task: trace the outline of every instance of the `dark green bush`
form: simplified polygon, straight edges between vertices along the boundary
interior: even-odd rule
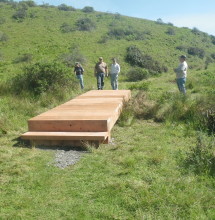
[[[63,54],[59,56],[60,61],[64,63],[65,64],[69,67],[73,67],[75,63],[76,62],[80,62],[82,64],[86,63],[86,59],[84,55],[82,55],[81,51],[80,53],[79,47],[74,46],[70,48],[70,52],[68,53]]]
[[[77,19],[76,25],[78,30],[81,31],[91,31],[96,28],[96,24],[90,19],[88,18],[82,18],[78,20]]]
[[[67,23],[63,23],[60,27],[60,29],[62,33],[67,33],[75,31],[74,30],[73,26]]]
[[[195,47],[189,47],[187,51],[188,53],[188,54],[196,56],[198,56],[198,57],[203,59],[205,55],[205,51],[203,49]]]
[[[168,70],[168,68],[164,66],[163,66],[157,61],[153,59],[150,55],[144,54],[135,46],[131,46],[127,48],[126,61],[132,65],[133,66],[138,66],[144,68],[148,70],[150,74],[155,75],[163,72],[167,72]]]
[[[83,8],[82,11],[86,13],[90,13],[94,12],[94,8],[89,6],[87,6]]]
[[[211,56],[214,60],[215,58],[215,53],[212,53]]]
[[[33,55],[29,53],[25,53],[27,54],[23,54],[16,58],[13,62],[16,63],[24,62],[28,62],[32,61],[33,57]]]
[[[66,4],[62,4],[58,6],[59,11],[60,10],[67,11],[75,11],[76,9],[71,6],[67,6]]]
[[[197,35],[201,35],[202,32],[198,29],[195,27],[190,31],[194,34]]]
[[[0,25],[4,24],[6,21],[7,20],[3,17],[0,17]]]
[[[69,87],[73,87],[75,85],[72,77],[71,70],[67,68],[62,64],[57,62],[40,62],[33,64],[29,65],[24,68],[24,73],[18,75],[14,78],[12,80],[11,86],[13,90],[16,94],[20,94],[23,90],[24,91],[34,94],[32,95],[39,95],[45,92],[52,92],[56,89]]]
[[[184,52],[187,52],[187,47],[182,45],[178,46],[177,45],[176,49]]]
[[[166,32],[168,35],[175,35],[175,30],[173,28],[169,27]]]
[[[9,39],[7,35],[7,34],[4,33],[0,31],[0,42],[5,42]]]
[[[134,68],[133,68],[125,75],[127,76],[127,80],[133,82],[140,81],[144,79],[147,79],[149,77],[149,73],[148,70],[138,67]]]
[[[20,20],[21,21],[27,17],[27,11],[24,9],[20,9],[18,10],[14,13],[12,17],[17,20]]]
[[[33,1],[21,1],[24,3],[29,7],[33,7],[37,6],[35,2]]]
[[[211,35],[210,38],[211,36],[211,41],[215,46],[215,36]]]
[[[111,27],[108,33],[108,35],[110,38],[114,38],[119,40],[121,39],[125,39],[130,41],[135,40],[143,40],[147,38],[148,33],[146,31],[144,32],[140,32],[139,30],[135,30],[134,28],[130,26],[126,27],[117,26],[113,25],[115,26]]]

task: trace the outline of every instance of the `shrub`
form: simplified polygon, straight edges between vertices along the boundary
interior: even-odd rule
[[[166,32],[168,35],[175,35],[175,30],[173,28],[169,27]]]
[[[33,1],[21,1],[24,3],[29,7],[33,7],[37,6],[35,2]],[[20,3],[19,2],[19,4],[20,4]]]
[[[189,47],[187,53],[188,51],[188,54],[196,56],[198,56],[198,57],[203,59],[205,55],[205,51],[202,49],[195,47]]]
[[[71,6],[67,6],[66,4],[62,4],[58,6],[59,11],[60,10],[67,11],[76,11],[74,10],[76,9]]]
[[[200,35],[202,32],[195,27],[191,30],[192,33],[196,35]]]
[[[130,40],[128,41],[135,40],[144,40],[148,34],[147,32],[141,32],[137,30],[136,30],[132,27],[128,26],[130,27],[115,27],[115,26],[111,28],[108,33],[108,36],[114,38],[119,39],[117,40],[123,39]]]
[[[27,17],[27,11],[24,9],[20,9],[18,10],[14,13],[12,17],[17,20],[20,20],[21,21]]]
[[[211,36],[211,41],[215,46],[215,36],[211,35],[210,38]]]
[[[211,56],[214,60],[215,58],[215,53],[212,53]]]
[[[158,18],[156,21],[157,24],[164,25],[165,24],[161,18]]]
[[[91,31],[96,28],[96,25],[95,24],[91,19],[87,18],[82,18],[78,20],[77,19],[76,25],[78,30],[81,31]]]
[[[37,62],[39,63],[32,64],[24,68],[24,73],[16,76],[12,81],[12,85],[11,85],[13,90],[16,94],[20,94],[22,91],[26,91],[33,94],[34,95],[39,95],[45,92],[54,92],[52,91],[59,88],[63,88],[70,87],[74,86],[74,82],[72,78],[71,77],[70,70],[63,65],[63,64],[55,62]]]
[[[190,169],[192,169],[195,173],[200,174],[208,174],[214,176],[215,176],[215,153],[214,155],[215,149],[215,141],[214,137],[211,137],[208,141],[208,138],[203,136],[200,132],[199,135],[197,137],[197,143],[195,147],[190,148],[190,150],[186,155],[185,161],[185,165]]]
[[[94,8],[89,6],[87,6],[83,8],[82,11],[86,13],[90,13],[94,12]]]
[[[1,32],[0,33],[0,42],[5,42],[9,39],[7,35],[5,33]]]
[[[145,79],[147,79],[149,76],[149,72],[145,69],[138,67],[132,69],[126,74],[127,76],[127,80],[133,82],[139,81]]]
[[[73,67],[75,63],[76,62],[80,62],[82,64],[86,63],[86,59],[81,53],[78,47],[71,47],[69,53],[62,54],[59,58],[61,61],[69,67]]]
[[[60,29],[62,33],[67,33],[75,31],[74,30],[74,29],[71,25],[67,23],[63,23],[60,27]]]
[[[178,46],[177,45],[176,49],[184,52],[187,52],[187,47],[182,45]]]
[[[33,57],[33,55],[28,53],[24,54],[23,54],[15,59],[13,62],[16,63],[24,62],[28,62],[32,61]]]
[[[0,17],[0,25],[4,24],[6,21],[7,20],[3,17]]]
[[[148,73],[155,75],[159,73],[166,72],[168,71],[168,68],[164,66],[163,66],[157,61],[153,59],[150,55],[144,54],[135,46],[131,46],[127,48],[126,61],[129,63],[133,66],[138,66],[146,69],[150,72]]]

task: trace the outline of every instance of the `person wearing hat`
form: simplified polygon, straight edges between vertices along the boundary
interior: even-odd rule
[[[96,63],[94,71],[94,74],[97,79],[97,84],[98,90],[103,90],[104,84],[104,77],[107,76],[108,78],[108,68],[106,63],[104,61],[103,63],[103,58],[101,57],[99,57],[99,61],[100,62]]]
[[[81,66],[79,62],[76,62],[75,65],[74,71],[76,74],[76,76],[80,83],[81,89],[84,89],[83,74],[84,70],[82,66]]]
[[[113,90],[118,90],[118,75],[120,72],[120,65],[117,63],[116,58],[114,58],[112,59],[113,63],[111,65],[110,73],[111,81],[111,85]]]
[[[176,80],[178,88],[181,93],[186,94],[186,90],[185,86],[186,80],[187,75],[188,65],[186,61],[186,55],[181,55],[179,58],[180,63],[177,68],[174,69],[174,71],[176,74]]]

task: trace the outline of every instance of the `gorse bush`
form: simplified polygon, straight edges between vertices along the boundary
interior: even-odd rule
[[[71,87],[75,86],[74,80],[71,76],[71,71],[62,64],[57,62],[40,62],[33,64],[29,65],[24,68],[24,73],[16,76],[12,81],[12,86],[13,90],[16,94],[20,94],[22,91],[26,91],[33,94],[34,95],[39,95],[45,92],[50,92],[56,89],[61,88],[65,88],[69,86]]]
[[[149,77],[149,73],[148,70],[138,67],[134,68],[133,68],[130,70],[129,71],[126,75],[127,76],[127,80],[133,82],[140,81],[144,79],[147,79]]]
[[[77,30],[82,31],[91,31],[96,28],[96,26],[95,22],[94,22],[89,18],[80,18],[82,19],[78,19],[76,23],[77,29]]]
[[[24,62],[28,62],[32,61],[33,57],[33,55],[29,53],[25,53],[27,54],[23,54],[16,58],[13,62],[16,63]]]
[[[94,8],[89,6],[87,6],[83,8],[82,11],[86,13],[90,13],[94,12]]]
[[[4,24],[6,21],[7,20],[3,17],[0,17],[0,25]]]
[[[187,51],[188,53],[188,54],[192,55],[197,56],[200,58],[204,58],[205,54],[205,51],[203,49],[195,47],[189,47]]]
[[[58,6],[58,9],[64,11],[75,11],[76,9],[71,6],[67,6],[66,4],[62,4]]]
[[[65,64],[69,67],[73,67],[76,61],[77,62],[78,62],[82,64],[85,64],[87,60],[85,56],[83,55],[82,54],[79,48],[80,47],[74,46],[70,48],[70,52],[68,53],[63,54],[59,56],[60,61],[64,63]]]
[[[148,33],[146,32],[141,32],[137,30],[130,26],[126,27],[128,26],[123,27],[121,26],[117,26],[113,25],[115,26],[111,27],[108,33],[108,35],[110,38],[114,38],[119,40],[121,39],[125,39],[129,41],[136,40],[143,40],[147,38]]]
[[[12,17],[17,20],[21,21],[25,19],[27,17],[27,13],[26,9],[20,8],[22,9],[17,10],[13,15]]]
[[[173,28],[169,27],[166,32],[168,35],[175,35],[175,30]]]
[[[0,42],[4,42],[8,41],[9,38],[8,35],[0,31]]]
[[[67,33],[71,32],[75,30],[72,25],[68,24],[69,23],[64,22],[60,27],[61,32],[63,33]]]
[[[148,70],[150,74],[155,75],[163,72],[167,72],[168,70],[168,68],[162,65],[157,61],[153,59],[150,55],[144,54],[135,46],[131,46],[127,48],[126,61],[132,65],[133,66],[138,66],[144,68]]]

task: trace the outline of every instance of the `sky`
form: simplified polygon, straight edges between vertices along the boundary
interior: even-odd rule
[[[159,17],[166,23],[170,22],[171,23],[178,27],[183,27],[196,28],[211,35],[215,35],[215,0],[206,0],[202,1],[198,0],[190,0],[186,1],[180,0],[33,0],[38,4],[42,4],[47,3],[51,5],[59,5],[64,3],[69,6],[72,6],[78,9],[81,9],[86,6],[90,6],[94,8],[94,10],[104,12],[118,13],[122,15],[147,19],[156,21]]]

